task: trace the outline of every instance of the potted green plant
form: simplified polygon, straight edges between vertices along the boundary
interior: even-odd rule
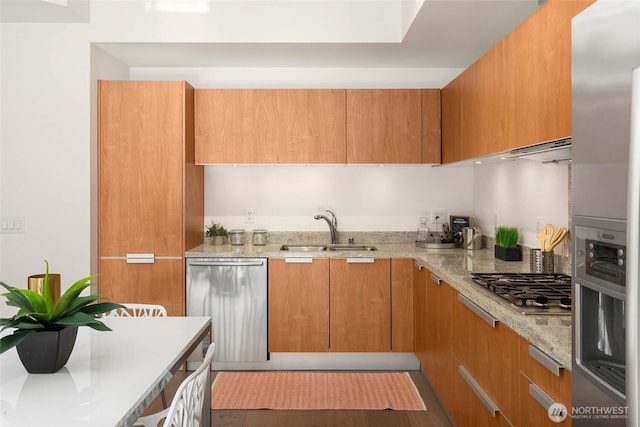
[[[220,224],[212,222],[210,226],[205,226],[206,231],[206,235],[214,245],[221,245],[225,243],[226,239],[229,235],[229,231],[223,226]]]
[[[28,289],[17,288],[0,281],[0,285],[9,291],[2,295],[6,300],[6,305],[20,309],[12,317],[0,318],[1,329],[15,328],[12,334],[4,336],[0,339],[0,355],[15,346],[22,363],[29,373],[54,373],[66,364],[73,348],[79,326],[87,326],[100,331],[110,331],[111,329],[98,319],[97,315],[122,307],[124,305],[108,302],[96,302],[103,297],[96,295],[80,296],[81,292],[91,285],[92,276],[77,280],[55,303],[52,297],[49,280],[49,265],[45,259],[46,268],[42,294]]]
[[[495,257],[507,261],[518,261],[522,260],[522,252],[521,248],[518,244],[519,236],[519,231],[517,227],[503,226],[499,226],[496,228],[495,243]]]

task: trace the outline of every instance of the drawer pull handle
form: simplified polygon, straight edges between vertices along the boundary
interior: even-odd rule
[[[556,376],[560,376],[560,370],[564,368],[564,366],[560,364],[553,359],[548,355],[533,345],[529,345],[529,355]]]
[[[458,365],[458,372],[476,395],[481,401],[486,408],[493,417],[496,417],[496,415],[499,411],[498,407],[491,399],[471,375],[462,365]]]
[[[346,262],[349,263],[374,263],[374,258],[346,258]]]
[[[418,270],[422,270],[424,268],[421,264],[416,261],[414,261],[414,267]]]
[[[465,296],[461,294],[458,294],[458,300],[488,324],[492,327],[496,327],[498,320]]]
[[[152,253],[126,253],[126,263],[140,264],[144,263],[145,264],[150,264],[155,262],[155,255]]]
[[[544,409],[548,411],[550,407],[556,403],[555,400],[551,397],[538,386],[536,384],[530,383],[529,386],[529,392],[530,396],[534,398]]]
[[[313,263],[313,258],[309,257],[286,257],[285,259],[285,263],[305,264],[309,264]]]
[[[431,277],[434,282],[438,285],[440,285],[441,281],[441,278],[435,274],[433,273],[431,273]]]

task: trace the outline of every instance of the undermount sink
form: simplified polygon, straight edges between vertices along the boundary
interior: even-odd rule
[[[378,249],[374,246],[362,245],[355,245],[352,244],[348,245],[333,245],[329,247],[329,250],[338,251],[374,251]]]
[[[374,251],[378,249],[374,246],[362,245],[329,245],[293,244],[291,245],[285,244],[281,246],[280,250],[285,251],[289,251],[310,252],[331,250],[332,251]]]
[[[286,244],[281,246],[280,250],[285,251],[299,251],[306,252],[319,251],[323,251],[327,250],[327,246],[325,245],[288,245]]]

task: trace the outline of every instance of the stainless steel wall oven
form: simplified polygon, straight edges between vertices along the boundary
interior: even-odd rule
[[[621,405],[625,404],[625,331],[626,243],[625,222],[621,221],[584,217],[575,217],[574,256],[575,263],[574,290],[577,303],[574,315],[576,368],[601,390]]]

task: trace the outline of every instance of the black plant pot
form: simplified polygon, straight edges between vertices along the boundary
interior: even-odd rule
[[[54,373],[61,369],[67,362],[73,349],[77,335],[77,327],[67,327],[60,330],[40,330],[32,332],[16,346],[17,351],[21,361],[26,370],[30,373]]]
[[[518,246],[514,248],[509,248],[503,247],[496,245],[495,248],[495,257],[505,261],[522,261],[522,247]]]

